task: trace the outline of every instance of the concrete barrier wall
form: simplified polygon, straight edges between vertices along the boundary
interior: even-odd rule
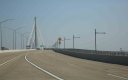
[[[64,50],[62,50],[52,49],[56,52],[57,52],[71,56],[79,58],[87,59],[92,60],[104,62],[111,63],[124,65],[128,65],[128,56],[121,56],[107,55],[93,54],[87,54],[86,52],[86,54],[82,52],[78,52],[70,51],[66,50],[68,51]]]
[[[37,50],[35,49],[26,49],[22,50],[18,49],[20,50],[0,50],[0,53],[13,52],[26,51],[33,50]]]

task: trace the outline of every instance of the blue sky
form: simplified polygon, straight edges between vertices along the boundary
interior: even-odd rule
[[[121,47],[123,50],[128,51],[128,35],[127,37],[128,31],[128,0],[0,0],[0,22],[1,22],[8,19],[14,19],[16,20],[12,20],[2,23],[1,26],[4,27],[8,27],[14,29],[16,29],[22,27],[26,27],[16,31],[20,33],[31,32],[32,28],[34,24],[34,19],[35,15],[37,17],[37,21],[38,27],[39,27],[44,41],[47,47],[52,46],[57,40],[60,36],[63,40],[64,38],[71,39],[66,41],[66,48],[72,48],[73,46],[73,33],[75,37],[81,37],[79,38],[75,38],[75,48],[86,49],[90,49],[94,50],[95,48],[95,29],[99,32],[106,32],[106,34],[97,34],[97,48],[98,50],[102,50],[119,51]],[[12,49],[12,35],[13,35],[11,30],[4,28],[2,28],[3,34],[3,46],[8,47],[6,48]],[[18,33],[17,36],[17,49],[21,49],[21,37]],[[64,45],[62,41],[61,47],[62,49]],[[25,35],[28,36],[31,34],[29,33]],[[26,43],[26,39],[24,39],[25,41],[25,45]]]

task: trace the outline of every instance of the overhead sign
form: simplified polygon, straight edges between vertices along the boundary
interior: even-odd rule
[[[61,41],[62,40],[59,36],[58,40]]]
[[[40,47],[43,47],[43,45],[40,45]]]

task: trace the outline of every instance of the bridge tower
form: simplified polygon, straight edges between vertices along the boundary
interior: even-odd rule
[[[43,39],[41,35],[40,31],[37,24],[37,18],[36,17],[34,18],[35,22],[30,35],[27,46],[26,45],[26,49],[34,49],[32,48],[36,49],[39,48],[38,45],[38,40],[40,40],[40,46],[44,46],[42,47],[45,48],[45,43],[44,45]],[[33,38],[34,36],[34,40]]]

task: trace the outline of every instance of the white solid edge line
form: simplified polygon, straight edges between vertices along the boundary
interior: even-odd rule
[[[1,64],[0,65],[1,66],[17,58],[23,55],[25,54],[23,54],[21,55],[16,57],[5,62]]]
[[[25,56],[25,60],[37,68],[42,71],[55,78],[59,80],[65,80],[61,78],[47,71],[43,69],[31,62],[27,59],[27,55],[29,54],[28,52]]]

